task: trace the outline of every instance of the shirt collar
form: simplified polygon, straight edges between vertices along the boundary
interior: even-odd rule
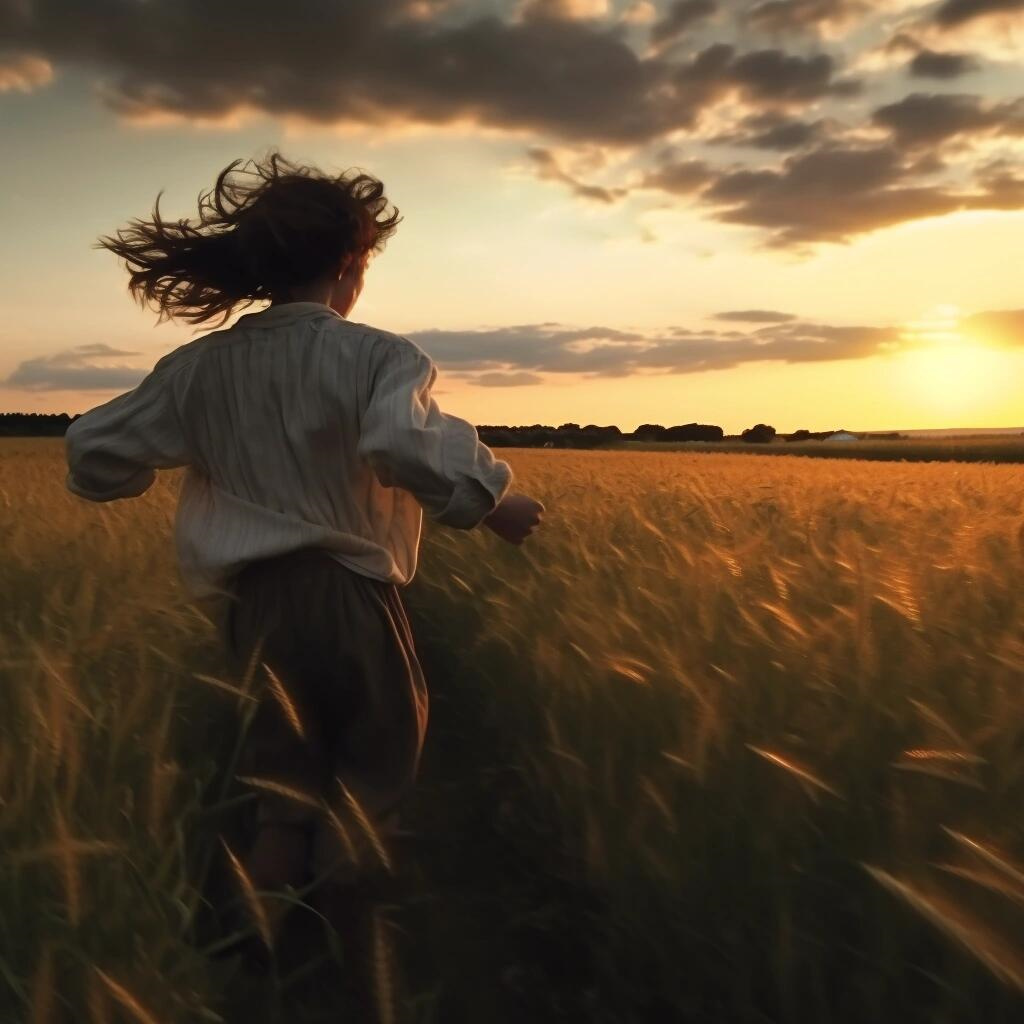
[[[254,313],[246,313],[239,317],[235,324],[240,324],[245,320],[245,326],[270,326],[292,321],[301,317],[317,314],[327,314],[341,320],[347,319],[330,306],[323,303],[307,301],[294,301],[275,304]]]

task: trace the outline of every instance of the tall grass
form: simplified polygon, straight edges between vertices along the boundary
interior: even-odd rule
[[[419,576],[405,593],[435,701],[420,787],[407,821],[418,842],[399,867],[409,883],[399,906],[418,1020],[443,1020],[1016,1022],[1021,1017],[1024,944],[1024,595],[1024,469],[1009,465],[892,464],[657,453],[533,452],[507,451],[522,486],[548,505],[544,528],[522,548],[505,547],[490,533],[427,529]],[[209,619],[180,592],[170,541],[176,477],[165,473],[141,500],[91,506],[64,491],[60,442],[8,441],[0,449],[0,709],[4,729],[0,755],[0,1020],[328,1020],[337,1007],[329,983],[347,961],[326,934],[319,987],[300,969],[254,981],[232,960],[214,960],[203,927],[210,872],[226,869],[217,826],[250,799],[230,769],[258,681],[229,678]]]

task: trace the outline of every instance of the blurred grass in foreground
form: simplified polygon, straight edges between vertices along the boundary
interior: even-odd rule
[[[427,531],[418,578],[404,593],[433,692],[431,732],[409,826],[423,837],[402,868],[408,891],[392,912],[404,931],[417,1021],[912,1021],[1010,1023],[1024,1010],[1024,595],[1024,470],[1014,466],[916,465],[668,454],[503,450],[522,487],[547,504],[545,528],[518,550],[487,532]],[[202,926],[212,877],[225,866],[218,830],[250,797],[229,771],[250,700],[233,692],[209,621],[180,592],[170,542],[177,474],[163,474],[143,499],[93,506],[65,492],[61,442],[13,439],[0,445],[0,721],[0,1021],[336,1021],[346,952],[326,937],[313,962],[261,980],[242,975],[237,960],[213,960]]]

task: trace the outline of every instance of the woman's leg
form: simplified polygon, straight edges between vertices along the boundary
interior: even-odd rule
[[[385,866],[390,840],[399,832],[401,807],[413,791],[429,718],[426,682],[416,653],[412,634],[396,587],[356,575],[339,565],[334,581],[335,602],[347,628],[338,630],[335,659],[340,671],[332,686],[347,693],[347,704],[329,719],[325,738],[333,771],[327,796],[336,815],[319,819],[314,838],[313,865],[317,875],[352,860],[353,846],[363,867]]]
[[[236,598],[229,613],[226,635],[236,670],[243,671],[255,654],[273,675],[258,667],[256,677],[266,682],[260,705],[247,734],[237,775],[259,790],[256,839],[244,862],[255,888],[279,889],[289,884],[297,887],[308,880],[310,840],[319,799],[329,778],[330,764],[322,726],[323,709],[317,705],[316,666],[311,666],[300,620],[307,614],[298,595],[307,560],[287,557],[251,565],[235,581]]]

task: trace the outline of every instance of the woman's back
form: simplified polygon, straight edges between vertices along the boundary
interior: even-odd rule
[[[345,321],[331,309],[316,303],[286,303],[242,316],[232,328],[208,336],[198,348],[179,410],[194,463],[213,484],[241,498],[282,514],[297,514],[310,521],[331,524],[351,522],[360,505],[356,492],[365,492],[371,474],[356,454],[370,349],[374,341],[370,328]]]

